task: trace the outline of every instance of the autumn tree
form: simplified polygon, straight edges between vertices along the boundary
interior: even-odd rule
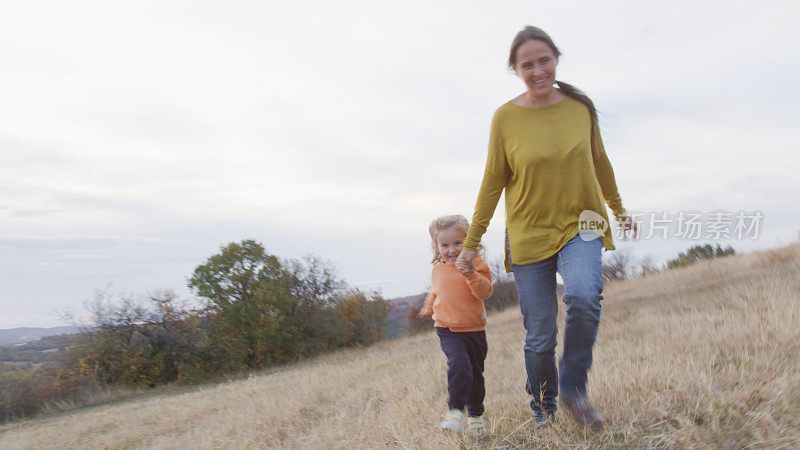
[[[196,269],[188,284],[206,301],[207,312],[215,317],[215,335],[230,356],[243,360],[246,367],[257,367],[327,351],[345,345],[373,343],[382,337],[387,307],[381,307],[383,301],[380,297],[370,298],[349,289],[337,275],[333,264],[314,256],[306,256],[298,260],[282,260],[268,253],[261,244],[253,240],[245,240],[240,243],[230,243]]]

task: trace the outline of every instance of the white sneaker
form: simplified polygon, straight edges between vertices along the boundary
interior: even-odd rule
[[[441,427],[443,430],[447,430],[459,432],[462,432],[464,427],[463,422],[464,424],[465,415],[463,411],[456,409],[450,409],[445,415],[443,422],[441,423]]]
[[[474,436],[478,437],[486,435],[487,431],[486,425],[482,417],[478,416],[479,417],[468,417],[467,421],[467,425],[469,430]]]

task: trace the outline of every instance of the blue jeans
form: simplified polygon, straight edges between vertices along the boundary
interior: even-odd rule
[[[576,235],[556,254],[542,261],[521,265],[511,264],[519,296],[526,334],[524,349],[527,374],[526,391],[534,397],[531,403],[535,418],[540,418],[544,414],[554,413],[557,408],[556,398],[560,387],[563,398],[573,398],[586,395],[587,373],[592,363],[592,350],[596,337],[600,316],[603,285],[601,275],[601,257],[603,244],[601,239],[585,241]],[[557,332],[556,319],[558,310],[556,292],[556,272],[560,273],[564,281],[564,292],[562,300],[566,306],[563,355],[556,370],[555,353]]]

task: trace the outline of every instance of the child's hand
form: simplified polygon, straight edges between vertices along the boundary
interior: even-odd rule
[[[460,272],[466,276],[469,276],[474,270],[472,263],[475,256],[475,252],[471,250],[463,249],[455,262],[455,266]]]
[[[470,262],[463,262],[460,264],[456,263],[456,267],[459,272],[463,274],[466,277],[470,276],[475,270],[473,264]]]

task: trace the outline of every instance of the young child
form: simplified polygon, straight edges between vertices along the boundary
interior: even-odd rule
[[[454,266],[469,227],[467,219],[459,214],[436,218],[429,226],[434,256],[432,262],[434,266],[432,272],[431,289],[418,315],[432,317],[441,347],[447,358],[448,410],[441,425],[441,429],[463,431],[464,411],[465,406],[468,414],[467,426],[474,435],[480,436],[486,433],[486,427],[482,417],[484,410],[483,402],[485,393],[483,373],[487,349],[485,329],[486,315],[483,301],[492,295],[493,290],[490,270],[479,256],[462,273]]]

